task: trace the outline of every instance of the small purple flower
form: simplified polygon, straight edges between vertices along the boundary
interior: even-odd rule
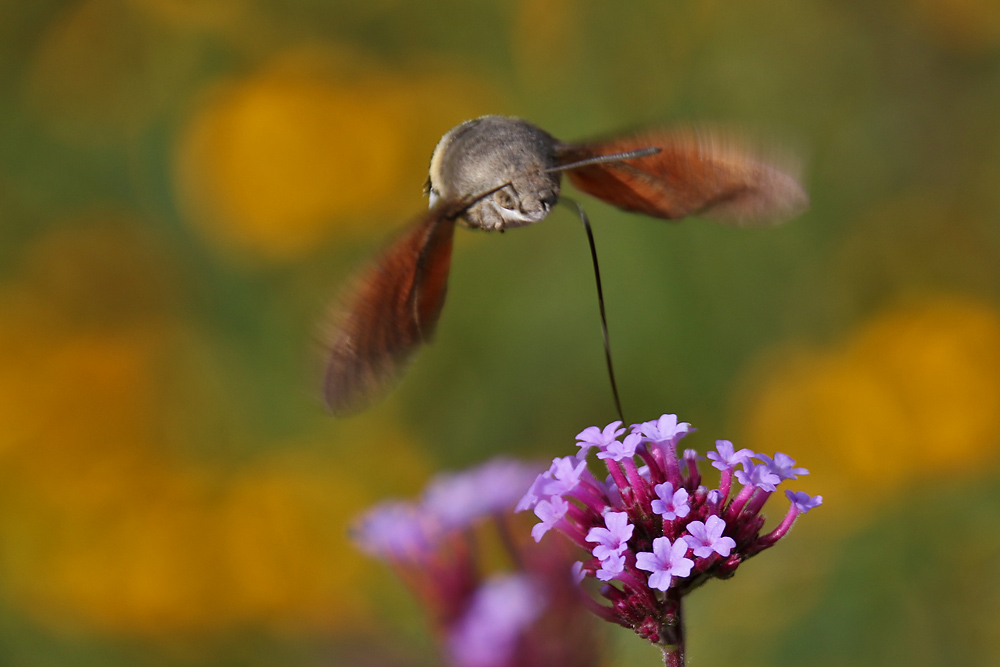
[[[498,458],[466,471],[438,476],[430,484],[424,494],[423,508],[439,520],[445,529],[461,528],[479,518],[509,510],[515,503],[523,490],[537,474],[538,467],[509,459]]]
[[[697,558],[706,558],[714,552],[724,557],[728,557],[731,551],[737,545],[731,537],[721,536],[727,524],[720,517],[713,515],[707,518],[706,522],[694,521],[687,525],[688,534],[683,538],[691,549]]]
[[[515,512],[521,512],[535,507],[541,498],[541,490],[544,485],[548,483],[550,476],[549,470],[537,475],[529,488],[518,502],[515,508]]]
[[[795,460],[785,454],[778,452],[773,459],[763,454],[755,455],[775,474],[782,480],[792,479],[796,479],[798,475],[806,475],[810,472],[804,468],[794,468]]]
[[[588,574],[584,571],[584,564],[580,561],[575,561],[571,567],[571,577],[574,583],[580,585]]]
[[[754,456],[754,452],[750,449],[744,448],[734,453],[734,447],[732,442],[727,440],[716,440],[716,452],[707,452],[707,458],[713,461],[712,466],[721,471],[731,470],[741,463],[748,462],[750,458]]]
[[[822,496],[810,497],[807,493],[799,491],[798,492],[786,491],[785,493],[792,504],[800,513],[806,513],[810,510],[821,505],[823,501]]]
[[[534,512],[541,522],[532,527],[531,534],[536,543],[540,541],[546,532],[553,528],[565,515],[569,509],[569,504],[566,500],[559,496],[553,496],[549,499],[540,501],[535,507]]]
[[[650,572],[648,583],[650,587],[665,592],[671,585],[672,577],[688,577],[695,562],[690,559],[684,557],[688,549],[687,543],[681,539],[677,539],[672,545],[668,537],[657,537],[652,544],[653,552],[639,552],[636,556],[636,567]]]
[[[606,558],[601,561],[601,568],[596,571],[595,576],[602,581],[609,581],[613,579],[618,575],[624,571],[624,567],[625,559],[624,555],[612,552]]]
[[[603,451],[623,433],[625,432],[625,428],[621,428],[622,421],[616,421],[609,424],[602,430],[596,426],[592,426],[585,429],[576,436],[577,444],[580,447],[579,458],[585,458],[588,452],[591,448],[596,447],[599,451]]]
[[[775,492],[777,484],[781,482],[781,478],[776,474],[765,464],[753,464],[747,460],[743,460],[743,465],[746,470],[735,472],[738,481],[745,486],[753,486],[768,492]]]
[[[633,433],[625,437],[624,441],[620,442],[616,440],[609,443],[605,449],[597,454],[597,459],[610,459],[614,461],[621,461],[627,458],[631,458],[635,456],[637,446],[641,443],[643,439],[641,435]]]
[[[781,523],[772,531],[758,540],[757,550],[768,548],[785,536],[799,516],[822,504],[823,500],[822,496],[810,497],[807,493],[786,491],[786,497],[790,500],[791,505]]]
[[[540,496],[561,495],[567,494],[573,491],[587,473],[586,468],[586,460],[578,460],[574,457],[569,456],[554,459],[548,472],[549,476],[544,483],[540,485]]]
[[[486,507],[489,513],[504,512],[509,511],[519,497],[523,489],[527,487],[536,476],[540,467],[537,463],[527,463],[512,459],[498,458],[479,466],[475,479],[480,485],[481,498],[480,505]]]
[[[722,495],[720,491],[716,489],[713,489],[707,493],[706,502],[711,511],[718,511],[722,501]]]
[[[591,528],[586,537],[587,542],[597,543],[592,552],[594,556],[603,562],[607,559],[610,554],[620,555],[627,547],[627,542],[632,536],[635,527],[628,523],[628,515],[624,512],[608,512],[605,516],[605,522],[606,528],[598,527]]]
[[[673,486],[669,481],[653,486],[658,498],[652,501],[651,505],[652,511],[667,520],[686,517],[690,511],[688,500],[689,496],[688,491],[682,488],[674,491]]]
[[[676,415],[670,414],[664,414],[657,420],[633,425],[633,431],[640,433],[650,441],[658,444],[667,443],[674,444],[691,431],[690,424],[686,423],[678,423]]]
[[[620,493],[613,477],[609,474],[603,484],[599,483],[598,484],[610,501],[612,507],[617,508],[621,508],[623,505]]]
[[[536,585],[526,575],[505,575],[487,580],[476,592],[462,618],[456,623],[447,640],[448,648],[455,667],[503,667],[510,663],[522,634],[526,631],[542,612],[545,602]]]
[[[407,560],[418,559],[431,553],[440,535],[437,524],[429,521],[427,515],[414,504],[396,501],[384,503],[373,507],[358,519],[352,531],[353,542],[365,553],[379,558],[393,560]]]
[[[698,454],[696,450],[688,448],[684,450],[682,457],[683,460],[688,469],[688,473],[691,475],[697,475],[697,461],[705,459]],[[697,476],[700,480],[700,475]]]

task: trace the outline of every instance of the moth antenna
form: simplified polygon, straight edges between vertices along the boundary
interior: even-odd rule
[[[571,205],[575,207],[588,237],[595,277],[601,321],[603,341],[608,372],[615,405],[618,415],[622,423],[626,423],[622,409],[613,367],[601,280],[595,242],[589,220],[582,206],[577,202],[567,197],[561,197],[559,202],[565,202],[567,206]],[[633,151],[633,153],[651,154],[648,148],[641,151]],[[660,149],[652,149],[657,153]]]
[[[613,162],[618,162],[630,159],[646,157],[660,153],[661,149],[657,147],[648,147],[642,149],[607,155],[598,156],[547,169],[544,171],[547,173],[567,170],[589,165]]]

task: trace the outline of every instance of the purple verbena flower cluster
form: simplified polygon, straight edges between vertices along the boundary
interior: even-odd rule
[[[539,475],[517,506],[518,511],[532,509],[539,520],[531,532],[537,542],[553,528],[590,553],[592,558],[574,565],[574,575],[579,583],[590,576],[602,582],[600,593],[610,605],[588,597],[592,610],[604,619],[621,624],[661,647],[681,647],[677,664],[682,664],[683,631],[680,598],[710,578],[730,578],[742,562],[776,543],[788,531],[798,515],[820,505],[823,497],[785,491],[792,505],[778,527],[761,536],[765,519],[760,510],[782,481],[809,473],[781,452],[773,458],[744,449],[735,451],[731,442],[720,439],[708,457],[721,474],[718,489],[704,487],[697,462],[701,457],[691,448],[677,456],[677,443],[693,429],[672,415],[662,415],[658,420],[632,425],[629,434],[617,420],[603,429],[591,426],[577,435],[578,455],[554,459],[549,470]],[[589,472],[587,458],[592,449],[607,468],[608,476],[602,481]]]
[[[573,555],[559,545],[541,545],[518,539],[519,531],[510,530],[514,504],[538,473],[538,467],[504,458],[495,460],[463,472],[438,476],[430,483],[419,502],[391,501],[372,508],[356,521],[352,536],[357,546],[368,554],[387,561],[424,604],[439,634],[446,661],[455,667],[538,667],[555,664],[571,667],[590,667],[598,662],[588,639],[590,618],[569,572]],[[487,574],[481,571],[479,537],[491,522],[507,550],[512,570]],[[552,637],[574,638],[559,641]]]

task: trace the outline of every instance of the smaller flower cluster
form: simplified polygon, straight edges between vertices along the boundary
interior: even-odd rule
[[[439,634],[447,661],[456,667],[511,667],[518,664],[533,667],[551,664],[586,667],[597,663],[586,642],[555,642],[540,629],[561,628],[560,636],[577,636],[590,620],[569,574],[572,557],[565,549],[518,543],[508,524],[513,518],[512,508],[537,474],[538,466],[501,458],[463,472],[437,476],[417,502],[396,501],[384,503],[369,510],[356,522],[352,535],[356,546],[370,555],[389,562],[403,581],[423,601]],[[480,571],[476,529],[491,520],[515,567],[512,571],[485,575]]]
[[[578,583],[591,576],[605,583],[599,591],[611,606],[589,599],[596,614],[630,628],[654,644],[683,645],[680,598],[710,578],[730,578],[742,561],[773,545],[787,533],[798,515],[822,504],[822,497],[786,490],[791,506],[781,523],[767,534],[760,535],[765,519],[760,510],[782,481],[809,473],[781,452],[772,458],[746,449],[735,451],[732,442],[720,439],[708,457],[721,474],[718,488],[705,488],[698,467],[699,455],[691,448],[677,456],[677,443],[693,429],[672,415],[663,415],[657,420],[633,425],[627,436],[621,422],[586,429],[577,435],[578,455],[554,459],[549,470],[539,475],[517,506],[518,511],[532,509],[540,521],[531,530],[536,543],[553,528],[590,553],[591,559],[573,565]],[[589,472],[587,458],[592,449],[607,468],[608,476],[602,481]],[[741,488],[734,489],[734,478]]]

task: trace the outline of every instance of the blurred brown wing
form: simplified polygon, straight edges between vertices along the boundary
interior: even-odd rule
[[[598,156],[656,147],[661,151],[651,156],[566,169],[569,179],[579,189],[627,211],[668,219],[677,219],[691,215],[700,215],[738,226],[761,226],[780,223],[801,213],[808,205],[808,197],[789,169],[784,170],[752,149],[734,133],[691,128],[668,131],[653,131],[591,144],[560,144],[557,148],[557,164],[564,165]]]
[[[337,416],[358,412],[390,387],[421,344],[430,340],[442,308],[446,292],[455,220],[465,208],[455,203],[441,203],[416,222],[400,237],[384,249],[380,257],[360,273],[354,284],[346,293],[335,321],[324,378],[324,398],[329,411]]]

